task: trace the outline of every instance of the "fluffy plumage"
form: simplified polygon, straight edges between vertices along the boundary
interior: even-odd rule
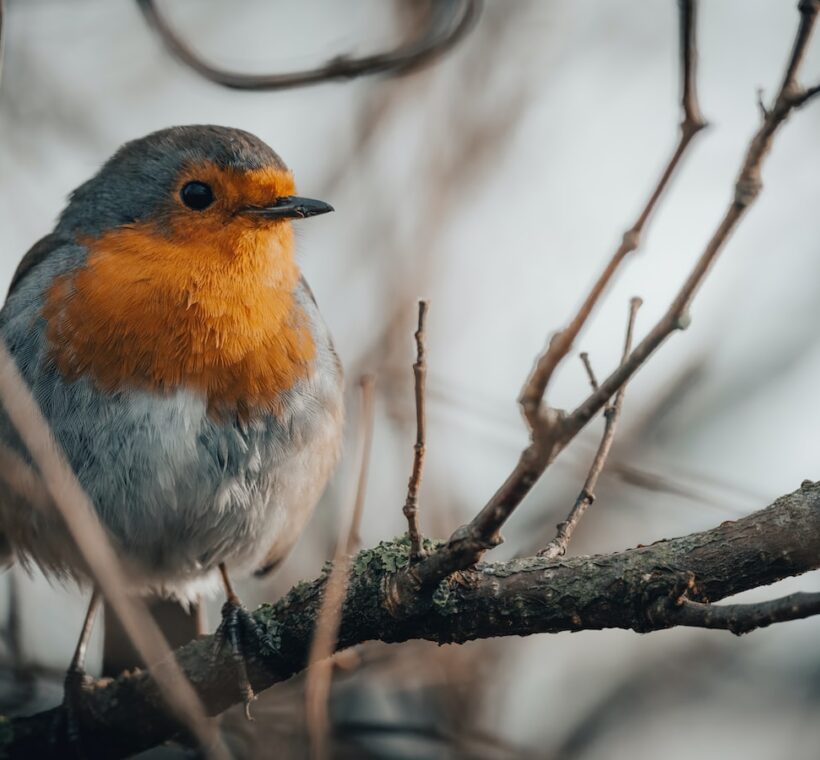
[[[252,221],[236,216],[236,203],[259,204],[267,196],[292,192],[292,180],[283,163],[269,147],[248,133],[216,127],[186,127],[167,130],[125,145],[94,178],[76,190],[54,233],[32,249],[22,263],[0,317],[0,332],[138,587],[186,597],[196,594],[222,561],[236,572],[248,572],[284,557],[300,533],[336,464],[342,421],[341,368],[313,297],[297,273],[289,221]],[[0,500],[0,528],[15,551],[52,574],[83,577],[83,565],[59,524],[11,495]],[[179,204],[179,183],[206,173],[221,204],[199,214]],[[0,412],[0,441],[28,456],[5,415]]]

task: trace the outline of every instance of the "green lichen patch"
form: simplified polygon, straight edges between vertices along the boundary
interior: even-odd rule
[[[453,588],[453,583],[448,579],[444,579],[438,586],[432,596],[433,609],[439,614],[445,616],[449,616],[457,614],[459,610],[458,597]]]
[[[410,555],[410,540],[406,534],[390,541],[383,541],[373,548],[362,550],[353,558],[352,567],[354,575],[360,575],[368,570],[392,573],[408,567]],[[436,539],[425,539],[421,542],[425,553],[432,553],[442,546],[446,542]]]
[[[360,575],[368,570],[394,572],[405,567],[409,564],[410,544],[408,537],[404,536],[390,541],[383,541],[373,548],[360,551],[354,558],[352,566],[354,574]]]

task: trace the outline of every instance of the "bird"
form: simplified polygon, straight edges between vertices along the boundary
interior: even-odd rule
[[[216,640],[232,647],[239,663],[239,686],[247,706],[254,697],[244,666],[243,643],[256,625],[232,587],[232,576],[269,572],[289,553],[315,508],[339,459],[344,416],[342,366],[314,297],[297,264],[292,222],[333,211],[324,201],[297,196],[292,172],[266,143],[247,131],[213,124],[169,127],[123,144],[93,177],[73,191],[52,232],[33,246],[18,265],[0,314],[0,335],[128,572],[130,592],[191,602],[221,586],[226,596]],[[50,578],[75,581],[93,588],[86,621],[66,677],[63,706],[72,725],[85,673],[85,652],[101,596],[57,513],[44,513],[10,490],[0,497],[0,538],[6,561],[38,566]],[[30,456],[4,410],[0,409],[0,442],[30,463]]]

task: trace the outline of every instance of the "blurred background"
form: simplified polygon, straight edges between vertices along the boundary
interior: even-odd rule
[[[0,287],[5,288],[23,252],[50,229],[68,194],[125,141],[173,124],[216,123],[249,129],[273,146],[293,169],[301,193],[330,200],[337,213],[298,230],[301,261],[347,369],[351,445],[357,433],[356,379],[365,371],[377,375],[377,418],[362,532],[364,546],[399,533],[415,432],[411,370],[416,299],[428,296],[429,427],[420,519],[427,535],[444,536],[472,516],[507,475],[527,439],[514,399],[548,334],[563,325],[638,213],[678,137],[677,7],[675,1],[488,0],[477,26],[453,51],[421,71],[402,77],[372,77],[281,92],[239,92],[219,88],[173,60],[130,0],[8,0],[6,58],[0,90]],[[739,640],[724,632],[673,630],[648,635],[611,631],[480,641],[463,646],[367,645],[357,648],[336,672],[330,703],[335,757],[435,758],[820,757],[820,618],[760,630]],[[703,529],[763,507],[807,478],[818,479],[820,334],[820,103],[795,114],[780,136],[764,172],[765,191],[731,241],[692,309],[692,328],[672,338],[630,385],[612,458],[569,551],[573,554],[607,552]],[[745,146],[759,121],[757,89],[770,97],[779,83],[797,22],[796,2],[711,0],[700,9],[700,106],[712,126],[698,137],[635,253],[575,348],[588,351],[600,376],[616,366],[630,297],[640,294],[639,335],[662,313],[725,209]],[[213,63],[248,73],[309,68],[337,55],[387,50],[418,28],[426,3],[402,1],[165,0],[156,4],[182,37]],[[88,598],[15,568],[0,577],[0,620],[4,621],[0,711],[30,712],[56,704]],[[579,491],[601,429],[597,419],[554,465],[509,524],[495,559],[535,551],[547,542]],[[240,591],[249,606],[277,597],[299,579],[313,577],[333,553],[340,515],[350,500],[357,462],[347,456],[308,531],[273,579],[242,584]],[[263,694],[251,725],[231,713],[223,724],[240,756],[305,756],[303,677]],[[575,355],[565,361],[552,389],[551,403],[572,408],[588,391],[582,366]],[[814,573],[744,597],[761,599],[797,590],[820,590],[820,574]],[[820,40],[815,40],[804,72],[807,83],[820,80]]]

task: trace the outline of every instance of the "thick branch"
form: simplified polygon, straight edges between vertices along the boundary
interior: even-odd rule
[[[536,557],[480,565],[445,580],[434,591],[397,610],[389,594],[388,579],[409,562],[409,542],[405,539],[380,545],[355,555],[336,648],[342,649],[369,640],[396,642],[420,638],[442,643],[498,636],[625,627],[642,633],[676,625],[674,620],[658,615],[658,600],[678,600],[685,593],[693,602],[710,602],[820,567],[820,483],[805,482],[801,488],[758,513],[707,531],[613,554],[554,561]],[[177,730],[148,672],[126,673],[114,681],[100,681],[89,691],[89,712],[95,719],[81,728],[87,757],[123,757],[170,738]],[[313,582],[300,584],[278,603],[261,607],[253,614],[269,635],[267,648],[257,651],[248,668],[254,689],[260,691],[304,669],[327,578],[326,574]],[[234,664],[228,655],[212,660],[212,637],[205,637],[176,651],[178,661],[212,714],[217,714],[242,699],[236,688]],[[8,722],[6,750],[11,758],[54,757],[57,750],[48,743],[55,710]]]
[[[418,38],[388,52],[357,58],[341,55],[314,69],[282,74],[245,74],[217,68],[200,57],[167,23],[156,7],[155,0],[137,0],[137,4],[151,27],[158,33],[169,52],[178,60],[209,81],[228,88],[244,90],[280,90],[339,80],[348,80],[364,75],[381,73],[402,74],[417,69],[453,47],[472,27],[480,15],[482,0],[434,0],[430,5],[428,23]]]

